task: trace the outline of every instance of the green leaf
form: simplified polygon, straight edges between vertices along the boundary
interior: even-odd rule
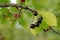
[[[14,13],[18,13],[19,11],[14,7],[12,7],[9,9],[11,13],[12,11],[13,15]]]
[[[32,34],[35,35],[41,31],[37,28],[34,29],[30,29]]]
[[[56,17],[53,13],[45,11],[39,11],[39,13],[38,11],[39,15],[41,15],[45,21],[49,26],[57,26],[57,21]]]
[[[22,13],[21,16],[18,21],[19,21],[19,24],[25,28],[29,27],[28,26],[28,24],[23,17]]]
[[[32,15],[32,13],[25,11],[27,10],[22,10],[21,15],[21,17],[19,19],[20,24],[24,27],[27,28],[29,28],[29,26],[31,23],[34,17],[34,15]]]
[[[7,8],[3,8],[1,9],[0,10],[0,14],[1,12],[0,19],[1,23],[5,25],[7,22],[6,18],[2,15],[6,15],[8,12]]]
[[[1,15],[0,16],[0,20],[3,25],[6,25],[8,23],[12,23],[9,21],[13,21],[13,17],[12,13],[10,13],[8,9],[4,7],[5,8],[1,8],[0,11]],[[11,18],[11,16],[12,16],[12,17]]]
[[[41,25],[39,26],[43,29],[47,29],[49,27],[44,20],[43,18]]]
[[[0,0],[0,4],[6,4],[10,3],[10,0],[2,0],[4,1]]]

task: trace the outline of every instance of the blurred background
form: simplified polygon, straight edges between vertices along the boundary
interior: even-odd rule
[[[0,7],[0,40],[60,40],[60,35],[59,35],[50,30],[50,31],[47,32],[41,31],[37,35],[34,35],[30,32],[29,27],[25,27],[28,26],[31,21],[29,20],[28,22],[27,19],[31,19],[32,20],[31,18],[33,18],[33,15],[32,14],[28,14],[31,13],[31,12],[28,11],[27,13],[27,10],[22,10],[23,12],[22,12],[23,14],[21,14],[22,15],[21,20],[18,20],[16,22],[15,21],[11,24],[12,20],[14,20],[14,18],[11,16],[11,13],[18,13],[18,11],[16,10],[17,9],[12,7],[10,8],[9,6],[8,8],[2,8]],[[60,0],[26,0],[26,2],[23,3],[25,5],[29,6],[31,8],[36,10],[45,10],[45,11],[48,11],[54,13],[57,16],[58,26],[57,27],[52,27],[53,29],[56,30],[57,32],[60,32]],[[0,0],[0,4],[9,4],[10,2],[11,4],[20,4],[20,0]],[[5,20],[2,16],[5,14],[8,14],[9,15],[9,18],[7,17],[7,19]],[[19,24],[19,22],[22,22]],[[10,12],[8,12],[9,10]],[[10,22],[9,20],[11,20]],[[10,13],[10,14],[7,13]],[[27,16],[25,17],[25,16]],[[11,20],[11,19],[13,19]],[[23,20],[23,19],[25,19]],[[6,21],[6,20],[8,20]],[[9,19],[10,18],[10,19]],[[53,20],[53,19],[52,19]],[[8,22],[7,21],[8,21]],[[23,26],[22,26],[23,25]]]

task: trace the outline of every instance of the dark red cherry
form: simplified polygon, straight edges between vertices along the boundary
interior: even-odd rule
[[[37,16],[39,14],[36,12],[34,12],[34,16]]]
[[[38,14],[35,10],[31,10],[30,8],[30,10],[34,15],[35,16],[39,15]]]
[[[36,25],[32,24],[31,23],[30,28],[34,28],[35,26]]]
[[[21,2],[25,2],[25,0],[20,0]]]
[[[19,16],[20,18],[20,14],[14,14],[14,17],[18,18]]]
[[[40,18],[43,19],[43,17]]]
[[[40,23],[41,24],[43,18],[41,17],[40,19],[39,17],[37,23]]]
[[[42,20],[40,18],[37,23],[40,23],[41,25]]]

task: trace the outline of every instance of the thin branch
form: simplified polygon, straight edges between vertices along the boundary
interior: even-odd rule
[[[56,31],[51,27],[50,27],[53,32],[59,35],[60,35],[60,33]]]
[[[48,30],[51,30],[55,33],[59,35],[60,35],[60,33],[56,31],[50,26],[48,27],[50,28],[44,29],[43,28],[44,32],[50,31]]]
[[[16,7],[28,10],[34,14],[34,16],[37,16],[38,14],[36,10],[32,10],[32,9],[26,6],[19,4],[0,4],[0,7]]]
[[[25,9],[26,9],[26,7],[19,4],[0,4],[0,7],[19,7]]]
[[[29,10],[33,10],[31,9],[26,6],[19,4],[0,4],[0,7],[16,7]]]

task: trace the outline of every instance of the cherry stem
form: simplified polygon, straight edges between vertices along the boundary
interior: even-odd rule
[[[18,7],[15,8],[18,10],[19,14],[21,13],[22,9],[23,8],[19,9]]]

